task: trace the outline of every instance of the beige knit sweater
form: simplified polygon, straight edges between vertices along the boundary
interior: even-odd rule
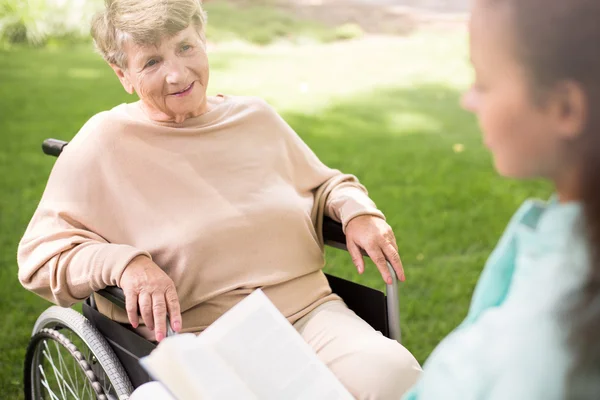
[[[123,271],[134,257],[147,254],[174,280],[181,303],[184,331],[200,331],[256,288],[260,288],[292,323],[323,302],[334,298],[323,273],[323,245],[317,225],[324,214],[346,225],[355,216],[367,214],[383,217],[356,178],[326,167],[274,110],[257,98],[226,96],[207,113],[179,124],[154,122],[147,118],[138,103],[124,104],[92,117],[64,150],[54,166],[41,201],[23,237],[18,250],[19,278],[24,287],[57,304],[67,306],[87,298],[91,293],[109,285],[119,285]],[[125,323],[127,314],[105,301],[99,301],[100,310],[112,318]]]

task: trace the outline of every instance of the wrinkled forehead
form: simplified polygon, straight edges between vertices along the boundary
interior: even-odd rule
[[[150,40],[144,41],[129,37],[123,42],[123,49],[133,63],[139,62],[140,60],[144,60],[148,57],[154,55],[159,55],[174,51],[182,45],[187,43],[192,44],[201,42],[202,38],[195,28],[191,26],[183,30],[172,35],[157,36],[155,40]]]

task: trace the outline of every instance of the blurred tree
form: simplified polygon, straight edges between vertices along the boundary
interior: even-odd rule
[[[50,37],[87,37],[89,30],[89,22],[94,12],[98,10],[103,4],[103,0],[0,0],[0,40],[10,43],[25,43],[33,45],[41,45]]]

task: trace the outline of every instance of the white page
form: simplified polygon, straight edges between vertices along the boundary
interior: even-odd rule
[[[326,366],[318,358],[316,354],[287,320],[270,301],[261,290],[257,290],[225,314],[198,337],[198,341],[205,343],[215,350],[256,395],[260,399],[286,400],[303,399],[320,400],[353,399],[349,393]]]
[[[348,392],[288,321],[275,307],[261,290],[257,290],[231,309],[197,337],[192,334],[181,334],[165,339],[151,355],[142,359],[141,363],[154,379],[160,380],[179,400],[205,399],[266,400],[351,400],[352,396]]]
[[[257,398],[214,350],[197,341],[196,335],[190,334],[183,334],[165,339],[151,355],[140,360],[140,362],[153,378],[161,382],[179,400],[216,399],[232,400],[243,399],[253,400]]]

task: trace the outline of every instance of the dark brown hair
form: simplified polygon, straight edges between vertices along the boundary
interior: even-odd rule
[[[582,224],[589,247],[590,272],[581,291],[567,305],[565,329],[569,330],[570,345],[576,359],[569,375],[566,398],[574,400],[600,398],[600,0],[482,0],[488,6],[506,6],[517,56],[529,73],[534,91],[549,89],[561,81],[576,81],[584,90],[588,106],[587,119],[581,139],[581,146],[582,174],[579,184],[584,213]],[[569,266],[565,265],[565,274],[569,273]]]

